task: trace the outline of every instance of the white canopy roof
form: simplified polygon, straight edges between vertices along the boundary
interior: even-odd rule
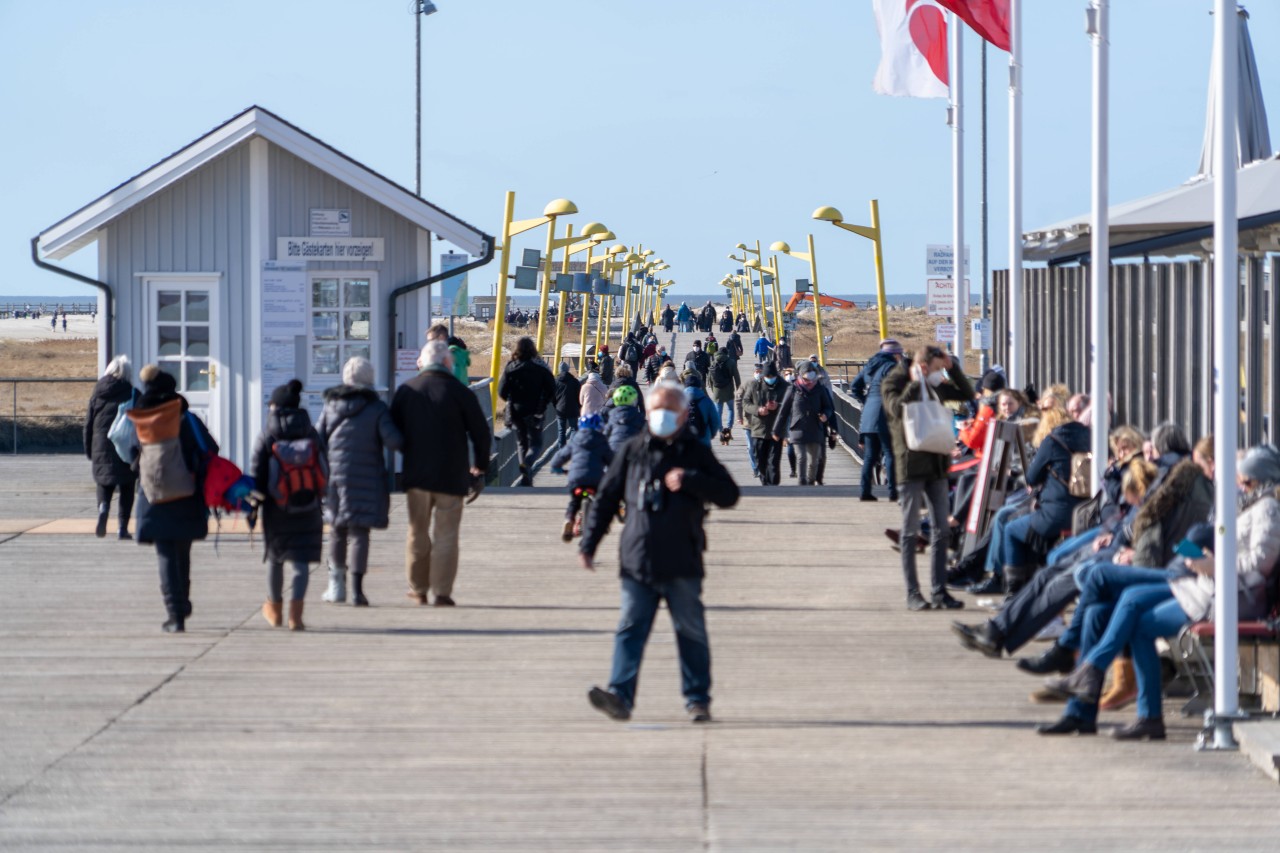
[[[1213,222],[1214,178],[1198,177],[1186,184],[1132,201],[1113,206],[1109,210],[1110,244],[1115,247],[1156,238],[1176,239],[1185,232],[1186,241],[1169,245],[1191,246],[1202,239],[1196,230],[1211,227]],[[1280,221],[1280,154],[1245,166],[1238,171],[1237,215],[1241,222],[1241,240],[1247,227],[1262,227]],[[1090,245],[1090,214],[1083,214],[1024,234],[1024,257],[1028,260],[1056,260],[1089,252]]]
[[[473,255],[483,255],[491,237],[265,109],[254,105],[150,168],[123,183],[41,233],[38,238],[39,251],[45,258],[62,259],[98,239],[99,231],[119,215],[206,164],[228,149],[257,135],[264,138],[418,225]]]

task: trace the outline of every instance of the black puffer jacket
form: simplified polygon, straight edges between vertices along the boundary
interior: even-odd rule
[[[593,556],[624,498],[628,509],[620,540],[620,573],[648,585],[680,578],[700,578],[704,576],[703,555],[707,543],[703,526],[708,501],[720,507],[732,507],[739,499],[739,487],[708,446],[685,428],[670,442],[652,437],[646,432],[625,445],[623,453],[610,464],[585,521],[579,552]],[[663,485],[657,487],[657,505],[642,496],[642,486],[661,481],[674,468],[685,469],[681,490],[673,493]]]
[[[817,382],[810,388],[806,389],[797,381],[788,388],[778,411],[773,428],[773,436],[779,440],[786,438],[793,443],[820,443],[825,440],[829,425],[834,419],[834,411],[832,399],[824,386]]]
[[[267,496],[262,513],[265,544],[264,560],[316,563],[320,561],[323,537],[323,519],[320,505],[303,512],[287,512],[278,506],[270,496],[269,480],[273,443],[278,440],[291,440],[310,437],[320,445],[319,437],[306,410],[293,408],[283,408],[268,411],[264,432],[257,438],[253,452],[251,467],[258,491]]]
[[[389,521],[389,487],[384,453],[386,449],[398,450],[403,447],[403,436],[392,421],[388,408],[370,388],[342,385],[325,390],[324,410],[316,427],[329,463],[330,472],[323,510],[325,521],[334,526],[385,529]]]
[[[567,364],[562,364],[559,372],[555,379],[555,388],[554,397],[555,407],[558,417],[571,421],[575,423],[580,414],[581,406],[579,399],[580,389],[580,380],[571,373]]]
[[[120,405],[134,397],[137,392],[127,380],[104,375],[96,384],[93,390],[83,431],[86,456],[92,461],[92,472],[95,483],[102,486],[125,486],[131,488],[135,477],[131,465],[132,460],[124,460],[120,458],[108,436],[108,432],[115,419]]]
[[[501,399],[507,402],[506,415],[508,422],[530,418],[540,418],[555,399],[555,379],[548,368],[540,362],[532,360],[525,361],[513,360],[506,367],[500,379],[498,394]]]

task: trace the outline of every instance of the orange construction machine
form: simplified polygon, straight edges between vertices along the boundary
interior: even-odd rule
[[[845,309],[855,309],[857,305],[853,302],[829,296],[823,295],[820,298],[822,306]],[[813,301],[813,294],[809,292],[794,293],[785,306],[784,311],[793,312],[802,301],[809,302]]]

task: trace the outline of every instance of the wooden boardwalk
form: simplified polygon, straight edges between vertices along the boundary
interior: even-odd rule
[[[368,609],[319,604],[323,570],[314,571],[304,634],[269,628],[257,614],[266,586],[260,548],[237,533],[195,548],[192,616],[186,635],[164,635],[153,551],[90,536],[93,496],[85,460],[66,457],[0,461],[0,850],[680,850],[1169,850],[1275,850],[1280,833],[1280,794],[1242,755],[1193,753],[1194,726],[1169,705],[1169,742],[1123,746],[1106,738],[1045,740],[1030,730],[1060,709],[1027,704],[1034,680],[960,649],[946,627],[954,613],[907,613],[895,554],[880,533],[895,522],[896,506],[857,502],[852,461],[837,450],[824,488],[747,488],[739,507],[710,515],[707,596],[714,661],[714,725],[695,727],[685,721],[669,622],[660,616],[647,655],[635,718],[615,724],[588,707],[584,691],[607,677],[617,602],[616,537],[605,540],[598,574],[583,573],[557,535],[565,498],[557,487],[489,491],[465,512],[457,608],[419,608],[403,598],[404,507],[395,501],[392,529],[374,534]],[[737,440],[723,455],[742,482],[748,482],[744,446]],[[1103,725],[1129,720],[1124,712],[1104,716]]]

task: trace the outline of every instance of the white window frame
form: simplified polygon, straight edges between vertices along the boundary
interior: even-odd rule
[[[378,271],[357,269],[337,270],[308,270],[307,272],[307,298],[306,321],[307,330],[306,363],[306,385],[307,389],[333,386],[342,382],[341,369],[346,360],[340,358],[338,374],[317,374],[313,372],[313,359],[312,354],[314,346],[335,343],[340,347],[348,341],[340,337],[335,341],[317,339],[314,334],[313,316],[317,310],[322,311],[331,309],[318,308],[313,304],[315,279],[339,279],[339,306],[335,309],[340,315],[339,334],[342,334],[341,315],[348,310],[342,304],[342,279],[369,279],[370,303],[367,309],[370,319],[368,344],[369,350],[369,359],[374,366],[376,375],[382,377],[377,343],[380,339],[381,319],[377,310],[379,290]],[[377,387],[382,388],[386,383],[378,383]]]

